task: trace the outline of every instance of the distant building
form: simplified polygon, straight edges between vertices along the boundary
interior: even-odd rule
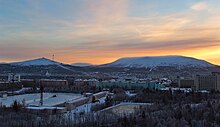
[[[0,82],[0,91],[4,91],[17,89],[21,89],[22,87],[21,82]]]
[[[181,88],[192,88],[190,87],[194,86],[194,79],[189,79],[179,78],[178,81],[178,86]]]
[[[8,82],[20,82],[21,80],[20,75],[13,74],[9,74],[8,77]]]
[[[7,96],[7,92],[5,91],[0,91],[0,98],[6,98]]]
[[[73,90],[84,90],[94,88],[96,87],[96,82],[99,82],[95,79],[76,79],[73,84],[70,85],[70,88]]]
[[[154,89],[158,89],[163,88],[163,85],[161,83],[153,81],[149,82],[134,82],[128,81],[130,82],[126,81],[103,81],[101,82],[97,82],[96,86],[99,87],[109,88],[112,87],[117,87],[129,89],[141,89],[145,88]]]
[[[64,86],[68,87],[68,81],[67,80],[63,80],[49,79],[41,79],[40,81],[43,85],[45,87],[64,87],[62,86],[66,87]]]
[[[80,87],[85,86],[95,86],[97,81],[96,79],[87,79],[89,80],[85,79],[85,80],[80,79],[76,79],[74,82],[75,87],[76,86],[80,86],[78,87],[82,86]]]
[[[22,79],[21,82],[23,87],[31,87],[35,88],[40,87],[40,83],[42,83],[43,87],[51,90],[55,90],[60,91],[58,90],[68,89],[69,85],[68,86],[68,81],[66,80],[49,79],[42,79],[38,80],[30,79]]]
[[[214,73],[211,74],[213,75],[199,75],[195,76],[195,83],[193,87],[191,87],[195,90],[207,90],[211,91],[212,90],[216,91],[220,91],[220,73],[218,73],[214,72]]]
[[[48,76],[52,75],[47,71],[45,75]]]
[[[25,87],[37,87],[38,83],[37,84],[37,80],[31,79],[22,79],[21,82],[22,86]]]

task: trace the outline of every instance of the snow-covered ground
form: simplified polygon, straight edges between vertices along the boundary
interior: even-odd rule
[[[120,115],[124,114],[128,115],[133,113],[144,106],[150,106],[154,104],[152,103],[136,103],[129,102],[125,103],[121,103],[117,105],[112,106],[102,110],[99,112],[109,112],[109,111],[115,114]]]
[[[130,91],[126,91],[126,94],[130,97],[137,95],[136,93],[131,93]]]
[[[51,109],[65,109],[65,107],[49,107],[45,106],[42,106],[38,107],[26,107],[26,109],[36,110],[40,110]]]
[[[67,93],[44,93],[43,96],[43,106],[55,106],[63,103],[68,101],[72,101],[76,99],[78,99],[82,97],[83,96],[79,94]],[[21,95],[9,96],[5,98],[0,98],[0,102],[1,104],[6,106],[7,107],[11,106],[12,103],[16,100],[21,103],[22,103],[23,100],[25,100],[25,104],[27,104],[29,106],[39,106],[40,100],[40,93],[36,93],[34,94],[25,94]]]
[[[23,88],[12,92],[12,93],[17,94],[23,93],[27,91],[32,90],[32,88],[30,87],[25,87],[27,88]]]
[[[180,91],[178,90],[186,92],[191,92],[193,90],[190,88],[174,88],[167,87],[159,89],[162,90],[169,91],[167,90],[176,91]]]

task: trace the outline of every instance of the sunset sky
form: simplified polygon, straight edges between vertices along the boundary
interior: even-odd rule
[[[215,64],[220,64],[220,0],[130,0],[0,0],[0,62],[7,62],[24,60],[42,57],[52,58],[52,55],[55,54],[55,60],[66,63],[83,62],[98,64],[111,62],[121,57],[144,56],[173,55],[179,55],[195,57],[206,60]]]

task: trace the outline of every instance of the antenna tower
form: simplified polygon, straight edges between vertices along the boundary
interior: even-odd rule
[[[55,59],[55,55],[53,53],[52,58],[53,62]]]

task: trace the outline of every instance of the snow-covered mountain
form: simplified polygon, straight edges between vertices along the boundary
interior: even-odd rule
[[[92,64],[88,63],[74,63],[70,65],[78,67],[83,67],[94,66]]]
[[[36,59],[30,60],[19,62],[9,63],[12,65],[27,66],[38,66],[45,65],[43,66],[50,65],[57,65],[61,64],[57,62],[46,58],[40,58]]]
[[[122,58],[115,61],[115,62],[103,65],[103,66],[108,67],[131,67],[140,68],[144,67],[149,68],[160,66],[178,66],[195,67],[212,67],[216,66],[206,61],[190,57],[180,56],[155,56],[153,57],[132,57]]]
[[[150,56],[148,57],[128,57],[119,59],[114,62],[102,65],[99,66],[104,67],[126,67],[143,68],[141,67],[149,68],[161,66],[174,66],[193,67],[212,67],[216,66],[206,61],[190,57],[180,56]],[[57,65],[62,67],[63,69],[64,67],[61,63],[45,58],[38,58],[40,59],[36,59],[19,62],[10,63],[8,63],[12,65],[27,66],[38,66],[45,65],[43,66],[50,65]],[[92,64],[84,63],[75,63],[70,65],[74,66],[83,67],[93,66]]]

